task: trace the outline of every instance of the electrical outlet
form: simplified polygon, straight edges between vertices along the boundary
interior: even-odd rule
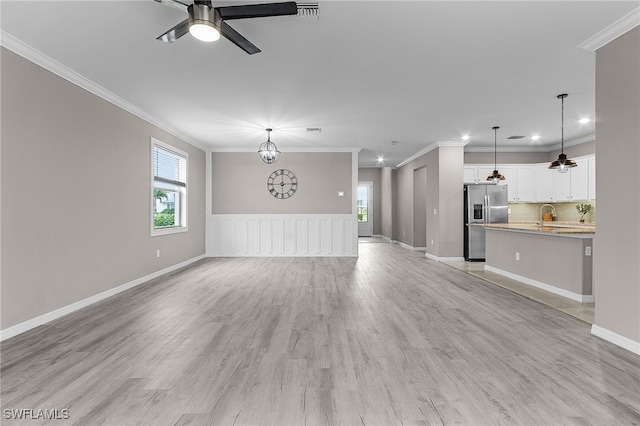
[[[592,250],[591,246],[586,246],[585,249],[585,256],[591,256]]]
[[[434,239],[431,239],[431,244],[433,247],[434,243]]]
[[[156,257],[159,258],[160,258],[160,252],[159,248],[156,252]]]
[[[433,212],[434,215],[437,215],[437,209],[434,209]]]
[[[520,260],[520,254],[521,253],[517,252],[515,254],[515,260],[518,261]]]
[[[508,214],[511,214],[511,208],[508,208]]]

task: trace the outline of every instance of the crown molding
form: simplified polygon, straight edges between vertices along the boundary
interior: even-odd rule
[[[578,47],[588,51],[595,51],[622,35],[640,25],[640,8],[636,8],[616,21],[594,35],[582,43],[578,45]]]
[[[527,147],[498,147],[498,153],[505,153],[509,152],[513,153],[538,152],[550,152],[550,148],[545,146]],[[465,152],[488,153],[494,153],[494,146],[480,146],[478,147],[469,147],[465,148]]]
[[[171,126],[144,110],[122,98],[51,58],[29,45],[0,29],[0,45],[45,69],[103,99],[174,136],[195,147],[206,152],[207,148],[204,144],[198,143]]]
[[[314,153],[329,152],[334,152],[332,153],[340,152],[359,153],[362,148],[354,147],[293,147],[281,146],[278,148],[282,153],[297,152],[310,152]],[[207,152],[214,153],[245,153],[249,152],[253,153],[257,153],[257,146],[260,144],[256,144],[256,147],[247,147],[227,148],[223,147],[217,148],[208,148]]]
[[[578,138],[565,142],[564,145],[565,148],[568,147],[579,145],[584,143],[591,142],[596,140],[595,134],[591,134],[580,138]],[[551,152],[555,150],[560,150],[563,144],[559,143],[548,147],[550,149],[547,151]]]
[[[445,147],[464,147],[469,143],[465,141],[439,141],[431,144],[406,159],[402,162],[395,166],[395,168],[399,168],[416,159],[438,148]]]
[[[516,153],[545,152],[548,153],[556,150],[560,150],[562,146],[560,142],[553,145],[533,147],[500,147],[499,152],[503,153],[507,152]],[[596,140],[595,134],[591,134],[589,135],[571,140],[564,143],[564,147],[576,146],[584,143],[591,142]],[[464,152],[477,152],[479,153],[488,152],[494,153],[494,147],[483,147],[466,147]]]

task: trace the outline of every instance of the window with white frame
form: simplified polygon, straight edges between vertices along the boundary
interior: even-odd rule
[[[151,236],[187,231],[187,172],[188,154],[172,146],[152,138],[151,150],[152,154],[152,183]]]

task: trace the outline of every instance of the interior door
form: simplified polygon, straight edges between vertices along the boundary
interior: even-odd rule
[[[373,190],[373,182],[358,182],[357,201],[358,237],[369,237],[373,235],[373,202],[372,198]]]

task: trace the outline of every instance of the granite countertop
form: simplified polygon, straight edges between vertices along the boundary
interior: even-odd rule
[[[595,222],[582,223],[578,222],[544,222],[542,227],[538,226],[538,222],[510,222],[508,223],[501,223],[482,225],[484,224],[469,224],[472,226],[483,226],[486,228],[506,230],[521,231],[551,234],[595,234]]]

